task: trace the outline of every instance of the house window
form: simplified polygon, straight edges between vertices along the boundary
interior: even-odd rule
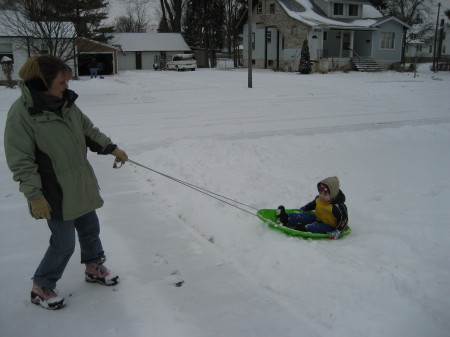
[[[271,31],[267,31],[267,37],[266,35],[267,43],[271,43]]]
[[[257,5],[257,14],[261,14],[262,12],[262,2],[258,2]]]
[[[255,33],[252,33],[252,50],[255,50]]]
[[[395,32],[385,32],[381,34],[380,49],[394,49]]]
[[[13,60],[14,63],[13,52],[12,43],[6,42],[1,42],[0,45],[0,60],[5,56],[6,56]]]
[[[344,7],[343,3],[334,3],[333,12],[334,15],[337,16],[342,16],[344,13]]]
[[[270,8],[269,6],[270,10],[270,14],[275,14],[275,4],[270,4]]]
[[[433,52],[431,44],[429,48],[429,53],[432,53]]]
[[[359,6],[355,4],[349,4],[349,16],[358,16],[358,8]]]
[[[328,32],[326,31],[324,32],[323,33],[323,40],[326,41],[327,39]]]

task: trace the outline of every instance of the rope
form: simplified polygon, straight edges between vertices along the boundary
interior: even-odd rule
[[[130,159],[126,160],[130,163],[148,170],[158,174],[179,183],[197,191],[217,200],[236,208],[241,210],[252,215],[257,216],[257,215],[241,207],[235,205],[227,201],[229,201],[241,205],[254,210],[259,210],[251,206],[216,193],[190,183],[183,181],[182,180],[163,173],[153,169],[149,167],[134,161]],[[114,162],[113,168],[119,168],[123,165],[118,166],[116,162]]]

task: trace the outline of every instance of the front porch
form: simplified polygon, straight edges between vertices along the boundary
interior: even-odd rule
[[[331,58],[336,59],[349,59],[355,57],[372,57],[372,31],[349,30],[335,29],[330,29],[328,30],[317,30],[312,33],[309,39],[310,43],[310,52],[311,60],[327,59]]]

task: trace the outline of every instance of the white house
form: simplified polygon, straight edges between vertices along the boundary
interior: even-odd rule
[[[440,57],[441,61],[450,62],[450,22],[447,20],[442,20],[439,32],[440,34],[440,41],[442,41],[441,45],[440,46]]]
[[[428,62],[432,61],[433,57],[434,46],[434,42],[430,40],[425,42],[418,40],[414,40],[409,42],[406,48],[405,53],[405,61],[410,63],[419,62]]]
[[[404,30],[410,27],[394,17],[384,17],[366,0],[257,0],[252,10],[252,63],[258,68],[297,69],[299,63],[303,41],[308,40],[311,60],[325,63],[328,67],[335,66],[350,66],[350,60],[357,58],[370,58],[385,66],[401,60],[402,41]],[[244,28],[244,64],[248,61],[248,21]]]
[[[114,35],[113,41],[108,42],[113,46],[119,48],[118,59],[118,70],[153,69],[153,63],[156,56],[165,58],[177,53],[188,53],[192,52],[190,47],[189,47],[180,33],[119,33]]]
[[[38,30],[35,26],[38,22],[30,22],[28,27],[22,26],[21,35],[11,30],[3,19],[5,12],[0,12],[0,61],[4,55],[13,60],[13,67],[12,80],[19,80],[18,72],[27,59],[33,55],[50,53],[48,46],[44,41],[43,35],[55,40],[54,46],[61,46],[60,53],[68,57],[72,56],[72,59],[68,61],[68,65],[75,69],[76,65],[74,59],[76,53],[75,30],[73,24],[69,22],[49,22]],[[5,74],[0,69],[0,80],[5,80]],[[47,32],[42,30],[47,28]],[[25,25],[23,20],[22,25]]]

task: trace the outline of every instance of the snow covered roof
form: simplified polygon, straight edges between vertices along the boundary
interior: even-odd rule
[[[351,29],[362,29],[373,28],[382,22],[387,19],[366,0],[352,0],[352,3],[359,2],[362,4],[362,17],[356,19],[344,18],[346,19],[331,18],[326,15],[322,9],[318,6],[314,0],[278,0],[278,2],[290,17],[312,27],[317,26],[326,26],[330,28]],[[321,0],[328,3],[332,0]]]
[[[122,50],[126,52],[139,51],[189,51],[191,50],[180,33],[117,33],[109,43],[109,44],[114,45],[121,46]]]
[[[31,21],[25,18],[19,13],[2,10],[0,13],[0,36],[7,37],[30,37],[41,38],[45,37],[56,38],[66,38],[70,39],[75,37],[76,31],[73,22],[66,22],[50,21],[45,23],[37,21]]]

